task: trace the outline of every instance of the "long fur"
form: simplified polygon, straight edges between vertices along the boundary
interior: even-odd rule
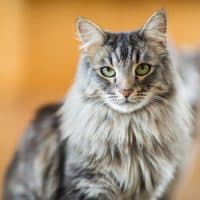
[[[174,176],[178,167],[183,164],[183,160],[191,142],[191,113],[187,104],[181,94],[181,88],[177,88],[177,94],[168,102],[153,103],[138,111],[130,114],[121,114],[110,109],[107,105],[97,101],[89,101],[82,96],[76,84],[69,94],[62,109],[63,113],[62,126],[62,138],[69,138],[67,151],[70,156],[67,161],[67,165],[85,166],[89,169],[92,169],[92,173],[102,175],[94,185],[94,187],[98,186],[99,190],[88,188],[90,180],[78,178],[79,183],[75,188],[86,193],[88,197],[97,196],[102,193],[106,193],[111,199],[125,199],[131,196],[135,199],[157,199],[163,193]],[[68,167],[65,171],[69,176],[73,174]],[[112,191],[111,195],[107,189]],[[104,188],[106,184],[108,188]]]
[[[186,96],[183,81],[180,76],[178,69],[174,65],[168,51],[166,39],[166,17],[164,11],[160,11],[149,19],[143,28],[135,32],[123,33],[117,33],[105,32],[89,21],[82,19],[78,19],[79,34],[83,43],[87,47],[81,57],[76,77],[74,82],[62,105],[50,106],[40,110],[27,132],[19,147],[5,179],[5,199],[54,199],[85,200],[157,200],[163,198],[183,166],[191,147],[193,127],[191,107],[197,100],[190,102]],[[148,76],[137,78],[132,74],[139,62],[148,62],[155,66]],[[116,70],[120,71],[121,75],[113,79],[103,77],[99,70],[102,65],[111,66]],[[134,93],[130,95],[130,104],[124,103],[124,99],[119,91],[121,86],[134,88]],[[158,39],[158,35],[163,37]]]

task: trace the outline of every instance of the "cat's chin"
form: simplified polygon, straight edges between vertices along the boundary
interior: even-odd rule
[[[123,113],[131,113],[142,108],[145,104],[144,102],[138,103],[139,104],[126,103],[120,104],[116,104],[109,102],[107,102],[107,105],[112,109],[118,112]]]

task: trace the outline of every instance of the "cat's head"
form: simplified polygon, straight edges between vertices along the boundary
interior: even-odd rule
[[[167,47],[167,37],[166,39],[167,21],[165,10],[160,10],[151,17],[149,19],[141,29],[129,32],[113,33],[104,30],[92,22],[82,18],[78,18],[77,23],[78,35],[82,43],[83,52],[86,64],[85,73],[82,74],[83,78],[87,84],[85,91],[88,98],[99,98],[114,110],[124,113],[129,113],[148,105],[150,103],[165,100],[173,93],[173,80]]]

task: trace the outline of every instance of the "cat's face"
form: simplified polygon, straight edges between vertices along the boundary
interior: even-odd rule
[[[166,48],[166,39],[165,35],[166,31],[166,17],[164,12],[160,11],[153,16],[141,30],[127,33],[112,33],[103,31],[98,27],[90,22],[82,19],[79,20],[79,33],[83,42],[83,47],[88,58],[88,69],[90,75],[87,74],[87,79],[90,79],[88,87],[94,93],[90,93],[91,97],[97,96],[102,99],[105,103],[113,109],[119,112],[126,113],[132,112],[149,104],[149,103],[167,100],[167,96],[169,96],[173,89],[172,80],[172,75],[170,69],[168,55]]]

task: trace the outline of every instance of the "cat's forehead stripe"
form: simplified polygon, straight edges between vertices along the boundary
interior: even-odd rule
[[[129,49],[128,51],[129,43],[129,38],[127,33],[123,33],[119,35],[118,43],[118,47],[120,52],[120,60],[125,61],[126,61],[129,56]]]
[[[113,64],[113,60],[111,54],[109,54],[108,57],[109,62],[112,66]]]
[[[110,34],[107,41],[106,40],[106,45],[108,45],[110,46],[112,50],[110,54],[112,55],[110,56],[109,54],[109,58],[111,65],[113,65],[119,62],[130,62],[134,60],[138,63],[140,58],[140,57],[139,53],[136,47],[137,44],[136,39],[137,36],[132,33],[110,33]]]
[[[117,64],[119,61],[119,59],[116,53],[114,52],[112,52],[111,55],[113,65]]]
[[[119,45],[118,45],[115,51],[116,55],[118,59],[119,61],[121,57],[121,53]]]
[[[135,57],[136,63],[139,63],[140,59],[140,52],[141,51],[137,50],[135,52]]]

